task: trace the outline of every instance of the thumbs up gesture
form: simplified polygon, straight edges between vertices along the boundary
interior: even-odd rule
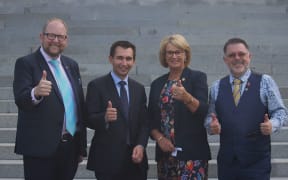
[[[42,97],[45,96],[49,96],[52,88],[52,84],[51,82],[47,80],[47,72],[44,70],[43,70],[41,79],[40,80],[37,86],[35,87],[34,92],[35,97],[38,98],[42,96]]]
[[[210,124],[210,130],[212,134],[220,134],[221,132],[221,126],[215,114],[213,112],[211,115],[212,120]]]
[[[115,108],[113,108],[112,103],[111,101],[108,101],[108,104],[106,110],[105,117],[105,121],[108,122],[116,121],[117,119],[117,109]]]
[[[190,95],[188,93],[185,89],[182,84],[181,80],[179,80],[174,84],[172,85],[171,89],[172,97],[175,99],[184,101],[185,98],[188,98],[186,97]]]
[[[260,124],[260,129],[262,134],[265,135],[270,135],[272,132],[272,124],[270,120],[269,119],[268,114],[266,114],[264,115],[264,119],[263,123]]]

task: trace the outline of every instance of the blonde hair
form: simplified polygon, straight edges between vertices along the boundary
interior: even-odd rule
[[[190,63],[191,59],[191,50],[190,46],[187,41],[182,35],[178,34],[172,34],[174,35],[169,35],[163,38],[160,43],[159,57],[160,63],[163,67],[167,68],[168,66],[167,62],[166,61],[166,48],[167,44],[170,44],[182,50],[184,50],[186,57],[186,59],[184,63],[186,68]]]

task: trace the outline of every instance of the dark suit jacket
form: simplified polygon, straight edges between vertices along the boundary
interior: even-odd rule
[[[59,89],[51,71],[40,51],[40,48],[37,51],[29,55],[17,59],[15,66],[13,87],[15,102],[18,107],[18,120],[16,138],[15,153],[36,157],[48,157],[54,153],[61,139],[64,117],[64,106]],[[86,129],[84,126],[84,119],[85,115],[84,110],[84,98],[78,65],[74,60],[62,55],[61,58],[62,64],[70,81],[75,97],[78,117],[77,130],[75,137],[79,145],[77,145],[79,155],[86,155]],[[31,91],[39,82],[42,77],[43,70],[46,70],[47,74],[47,80],[52,81],[52,89],[50,95],[43,98],[43,99],[38,105],[32,104]]]
[[[206,130],[204,127],[204,120],[208,110],[208,94],[207,77],[203,72],[197,71],[192,70],[186,67],[183,71],[181,76],[182,84],[186,90],[193,96],[200,101],[199,107],[196,112],[192,113],[186,106],[183,102],[175,101],[175,137],[176,147],[181,147],[183,151],[177,153],[177,158],[181,160],[207,160],[211,159],[210,150],[207,139],[207,135]],[[161,111],[159,106],[160,94],[163,88],[169,77],[169,73],[158,78],[152,82],[150,92],[148,110],[149,114],[150,126],[151,129],[157,129],[161,132],[160,124],[161,118]],[[157,143],[156,150],[156,161],[158,161],[165,153],[159,148]]]
[[[133,147],[140,144],[145,148],[149,137],[148,132],[147,116],[146,95],[144,86],[129,78],[128,81],[130,101],[129,106],[129,129],[122,110],[119,96],[113,80],[110,73],[107,75],[99,78],[92,81],[88,84],[86,100],[88,112],[88,127],[95,130],[90,149],[88,160],[87,169],[96,171],[97,172],[108,173],[112,172],[116,173],[121,171],[124,161],[128,161],[125,157],[127,147],[126,142],[126,131],[130,130],[130,141]],[[109,100],[112,102],[112,106],[117,109],[117,121],[109,123],[109,127],[105,126],[107,125],[104,118],[106,112],[107,104]],[[148,165],[147,163],[146,152],[144,160],[141,164],[143,168],[147,169]]]

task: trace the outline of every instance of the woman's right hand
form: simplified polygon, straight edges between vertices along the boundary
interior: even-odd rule
[[[163,152],[172,152],[176,149],[175,148],[171,141],[165,137],[164,137],[159,140],[157,142],[159,146]]]

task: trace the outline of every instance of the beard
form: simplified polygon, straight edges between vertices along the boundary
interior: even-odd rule
[[[52,57],[57,57],[63,52],[64,48],[60,47],[62,46],[51,45],[44,48],[44,49],[47,54]]]

